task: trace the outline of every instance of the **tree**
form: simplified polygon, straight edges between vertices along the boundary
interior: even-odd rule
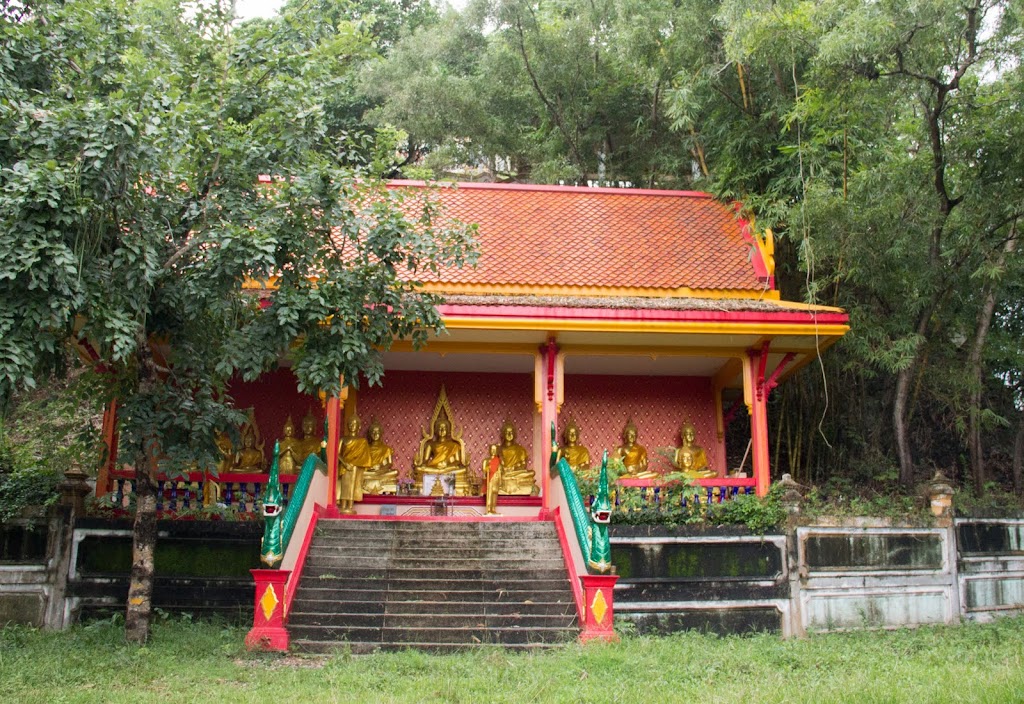
[[[376,182],[372,169],[353,169],[346,157],[358,148],[327,128],[324,105],[352,58],[370,50],[367,38],[350,22],[327,27],[295,8],[278,20],[232,28],[228,4],[91,0],[70,3],[43,1],[5,8],[0,49],[0,344],[0,393],[7,395],[16,385],[31,386],[67,344],[85,341],[95,349],[108,394],[121,402],[121,451],[136,466],[138,498],[126,634],[135,643],[148,639],[153,569],[156,472],[215,467],[214,431],[241,421],[224,390],[236,373],[250,379],[291,354],[301,390],[336,392],[341,383],[377,382],[382,373],[380,354],[398,336],[421,344],[442,326],[433,297],[418,291],[417,274],[471,258],[471,229],[446,221],[428,198],[407,201]],[[277,281],[266,310],[240,284],[273,278]],[[274,174],[273,183],[259,184],[260,174]]]

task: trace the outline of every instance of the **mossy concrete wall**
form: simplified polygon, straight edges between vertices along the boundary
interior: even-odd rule
[[[959,550],[959,586],[962,596],[962,613],[965,618],[978,621],[986,621],[1001,615],[1024,612],[1024,520],[1006,519],[991,520],[977,519],[956,520],[956,533]]]
[[[55,597],[55,586],[60,565],[57,553],[62,522],[58,518],[41,515],[16,520],[0,525],[0,627],[11,623],[42,627],[47,624],[47,612]]]
[[[198,616],[218,615],[233,621],[245,622],[250,619],[255,586],[249,570],[260,566],[259,553],[262,525],[255,522],[188,521],[159,521],[155,556],[154,608],[173,613],[188,613]],[[84,519],[76,522],[72,546],[66,608],[69,621],[123,612],[127,597],[132,550],[132,533],[130,522]]]
[[[1002,614],[1024,612],[1024,520],[960,520],[937,527],[901,526],[883,519],[858,518],[795,526],[776,535],[756,536],[734,528],[612,526],[612,558],[620,575],[615,604],[617,618],[634,623],[639,631],[658,632],[693,629],[721,632],[771,631],[786,635],[863,628],[883,628],[957,622],[961,619],[986,620]]]

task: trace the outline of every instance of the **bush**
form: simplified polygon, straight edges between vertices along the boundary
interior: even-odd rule
[[[53,379],[30,394],[15,395],[0,418],[0,523],[19,514],[27,507],[47,507],[57,500],[56,488],[66,470],[77,465],[90,474],[100,458],[100,431],[101,417],[97,405],[93,380],[86,374],[79,371],[62,380]]]

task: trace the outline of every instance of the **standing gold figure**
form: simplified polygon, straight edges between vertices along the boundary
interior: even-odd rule
[[[498,496],[502,480],[501,460],[498,453],[498,446],[492,443],[489,447],[489,457],[484,460],[482,470],[485,486],[485,497],[486,514],[491,515],[499,515],[496,509]]]
[[[362,475],[366,468],[370,466],[370,453],[367,439],[359,434],[360,420],[356,415],[351,415],[346,424],[346,435],[339,440],[339,448],[337,490],[337,504],[341,513],[350,515],[355,513],[353,503],[362,500]]]

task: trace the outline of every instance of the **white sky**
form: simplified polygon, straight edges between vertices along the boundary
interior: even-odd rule
[[[276,14],[278,8],[283,4],[283,0],[237,0],[236,11],[241,19],[248,19],[258,17],[270,17]]]

